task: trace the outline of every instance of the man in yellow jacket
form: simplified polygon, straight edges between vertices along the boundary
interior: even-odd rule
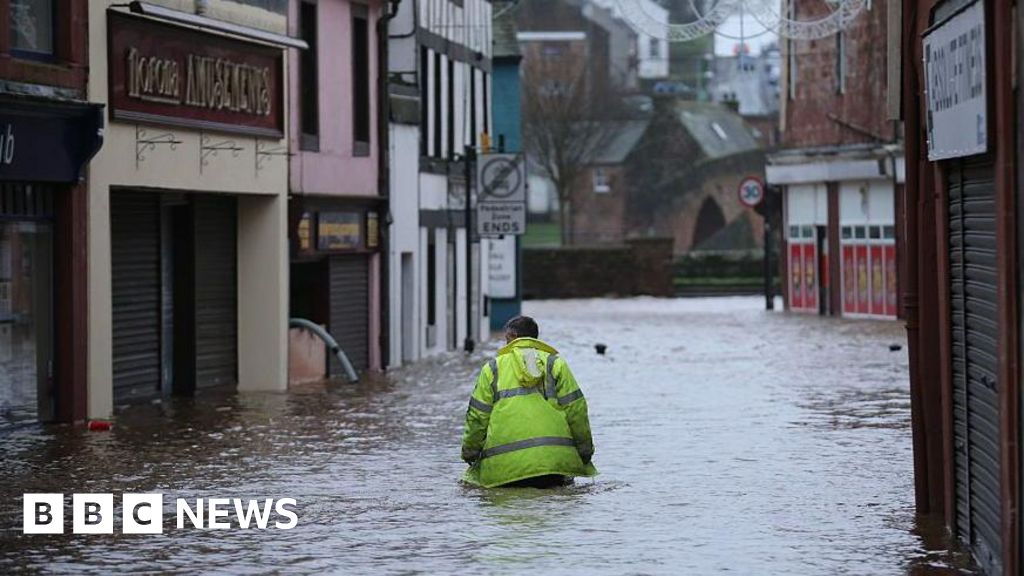
[[[542,487],[564,485],[576,476],[594,476],[597,472],[591,462],[594,451],[586,401],[567,364],[554,348],[538,339],[539,331],[537,324],[532,318],[522,316],[511,319],[505,326],[506,345],[481,370],[469,403],[462,442],[462,458],[471,466],[463,478],[468,482],[486,487],[509,485]]]

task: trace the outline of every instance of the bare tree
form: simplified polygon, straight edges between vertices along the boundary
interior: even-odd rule
[[[541,171],[553,184],[558,198],[561,239],[563,245],[572,244],[574,239],[571,214],[572,192],[584,172],[593,153],[605,145],[614,134],[608,121],[614,119],[621,105],[616,90],[603,78],[595,78],[589,65],[578,58],[560,58],[552,61],[531,61],[524,71],[522,88],[523,136],[526,150]]]

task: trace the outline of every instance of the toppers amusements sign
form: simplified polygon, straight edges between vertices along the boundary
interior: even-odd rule
[[[199,129],[250,134],[255,136],[282,137],[282,50],[174,26],[112,11],[108,13],[110,97],[111,119],[118,121],[177,125]]]

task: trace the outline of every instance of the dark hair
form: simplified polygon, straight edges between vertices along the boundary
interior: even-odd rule
[[[535,320],[527,316],[518,316],[509,320],[504,327],[506,334],[512,338],[524,338],[522,337],[537,338],[539,335],[539,329]]]

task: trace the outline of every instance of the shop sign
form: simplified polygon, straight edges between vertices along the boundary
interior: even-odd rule
[[[103,118],[100,106],[77,104],[31,104],[20,102],[0,104],[0,181],[71,182],[79,180],[81,168],[98,150],[102,144]]]
[[[318,249],[322,251],[355,250],[362,247],[362,224],[363,214],[359,212],[320,212],[318,216]]]
[[[166,24],[115,11],[108,11],[109,100],[111,119],[121,121],[178,125],[203,130],[213,130],[279,138],[283,136],[283,50]]]
[[[372,249],[376,249],[379,245],[379,215],[375,212],[368,212],[366,217],[367,221],[367,232],[366,247]]]
[[[927,32],[923,39],[925,62],[928,145],[928,159],[934,161],[985,153],[988,149],[984,4],[977,1]]]
[[[513,236],[506,236],[500,239],[494,239],[489,242],[488,257],[488,277],[489,297],[494,298],[515,298],[517,294],[517,239]]]
[[[309,212],[304,212],[299,220],[297,230],[298,250],[304,252],[308,251],[312,249],[312,219]]]

